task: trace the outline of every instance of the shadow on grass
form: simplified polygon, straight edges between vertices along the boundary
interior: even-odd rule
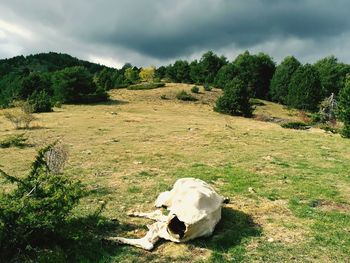
[[[106,106],[120,105],[124,105],[129,103],[128,101],[120,100],[110,99],[108,100],[103,102],[89,103],[89,106],[108,105]]]
[[[211,237],[194,240],[191,244],[197,247],[205,248],[213,250],[215,252],[221,253],[225,253],[234,248],[242,243],[243,239],[247,238],[252,237],[260,236],[262,231],[260,226],[255,223],[252,219],[251,216],[240,211],[232,209],[233,208],[223,207],[222,212],[222,218],[216,227],[215,231]]]

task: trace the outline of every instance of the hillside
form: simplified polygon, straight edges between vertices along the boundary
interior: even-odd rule
[[[40,114],[34,128],[24,132],[35,147],[0,149],[0,167],[10,174],[21,176],[29,167],[35,155],[36,149],[59,138],[69,147],[70,157],[65,173],[73,178],[82,180],[92,194],[84,199],[75,212],[76,217],[86,216],[106,203],[102,214],[105,218],[117,220],[109,235],[117,236],[142,236],[146,231],[147,220],[130,218],[126,215],[129,210],[148,211],[153,209],[153,203],[157,195],[171,186],[180,177],[197,177],[211,183],[222,195],[230,197],[231,201],[223,211],[223,218],[212,237],[199,239],[186,244],[160,243],[153,252],[146,252],[132,247],[116,245],[101,241],[103,236],[92,231],[96,228],[102,232],[104,225],[92,221],[85,231],[86,238],[60,248],[48,248],[53,258],[75,262],[239,262],[347,262],[350,254],[350,151],[350,141],[315,128],[305,131],[284,129],[274,123],[219,114],[212,110],[214,102],[221,93],[219,89],[204,93],[202,86],[198,102],[184,102],[176,100],[175,95],[183,89],[190,91],[192,86],[184,84],[167,84],[165,88],[137,91],[123,89],[110,91],[111,102],[89,105],[64,105],[53,112]],[[298,114],[274,103],[264,102],[263,106],[257,106],[257,113],[279,118],[297,120]],[[1,114],[7,110],[0,110],[0,140],[8,135],[23,133],[14,129]],[[163,94],[168,99],[160,99]]]
[[[32,94],[28,94],[22,95],[24,83],[23,81],[33,74],[37,76],[29,81],[34,84],[28,86],[34,86],[34,91],[40,91],[41,89],[45,89],[50,93],[52,78],[55,72],[73,67],[84,67],[92,75],[100,72],[103,70],[113,70],[108,67],[82,60],[79,59],[66,54],[50,52],[51,53],[44,53],[26,56],[19,56],[7,59],[0,60],[0,107],[7,107],[11,104],[13,100],[26,99]],[[41,81],[38,79],[46,79]],[[43,81],[46,84],[42,84]]]

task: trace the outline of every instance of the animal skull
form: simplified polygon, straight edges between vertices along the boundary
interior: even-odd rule
[[[159,208],[164,206],[169,212],[168,216],[163,215],[161,209],[150,213],[130,213],[129,216],[144,217],[157,221],[148,227],[149,230],[144,238],[136,239],[132,239],[119,237],[109,238],[123,244],[127,244],[142,248],[146,250],[152,250],[156,242],[161,238],[175,242],[185,242],[192,239],[203,236],[210,236],[213,232],[216,225],[221,220],[221,206],[228,200],[217,194],[213,188],[203,181],[195,178],[182,178],[175,182],[172,190],[161,193],[155,201],[155,206]]]

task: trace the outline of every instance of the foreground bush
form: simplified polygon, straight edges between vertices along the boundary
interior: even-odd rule
[[[193,96],[192,95],[187,93],[187,92],[183,90],[177,94],[176,97],[178,100],[187,101],[197,101],[198,99]]]
[[[249,93],[248,89],[242,81],[238,79],[234,79],[225,86],[224,93],[217,101],[214,110],[223,113],[233,115],[241,115],[245,117],[252,117],[253,108],[251,107]]]
[[[165,85],[165,83],[161,83],[161,82],[159,83],[143,83],[139,84],[131,85],[126,88],[129,90],[145,90],[154,89],[162,87],[166,86]]]
[[[6,258],[17,252],[24,248],[31,247],[47,242],[52,239],[66,220],[69,214],[84,193],[80,183],[72,180],[62,175],[56,175],[52,173],[46,161],[46,154],[56,146],[54,144],[46,147],[39,151],[37,156],[31,167],[30,171],[26,176],[19,178],[7,174],[0,169],[0,175],[8,182],[17,186],[10,192],[3,191],[0,195],[0,256]]]

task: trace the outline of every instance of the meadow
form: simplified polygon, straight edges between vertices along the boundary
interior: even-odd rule
[[[64,173],[82,181],[90,192],[74,211],[72,228],[80,230],[73,242],[48,248],[43,252],[42,262],[49,258],[59,262],[265,262],[350,262],[350,140],[316,128],[305,130],[284,129],[277,123],[220,114],[213,111],[213,106],[221,90],[204,91],[202,86],[195,102],[177,101],[176,94],[183,89],[189,92],[193,85],[171,83],[162,88],[147,90],[116,89],[110,91],[111,101],[89,105],[64,105],[60,108],[54,108],[54,112],[38,114],[33,129],[17,131],[1,114],[4,110],[0,110],[0,138],[4,138],[9,135],[25,133],[33,147],[0,149],[0,167],[12,175],[20,176],[28,170],[38,148],[59,139],[69,147],[69,160]],[[108,236],[142,237],[145,233],[148,220],[127,217],[128,210],[151,211],[155,199],[160,192],[169,189],[176,180],[183,177],[195,177],[207,181],[222,195],[229,197],[231,201],[223,210],[223,217],[212,237],[198,239],[185,244],[162,242],[151,252],[112,243],[103,239]],[[274,103],[263,101],[253,113],[291,120],[299,120],[299,113]]]

